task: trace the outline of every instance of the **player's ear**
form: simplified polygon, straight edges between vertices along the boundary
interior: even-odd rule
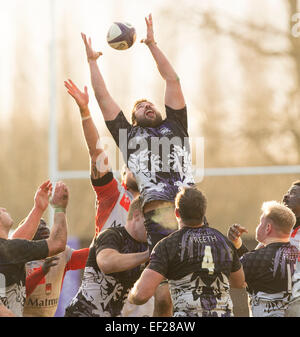
[[[272,228],[272,223],[268,222],[270,223],[267,223],[266,229],[266,233],[269,234],[271,232]]]
[[[178,218],[180,218],[179,209],[177,208],[175,208],[175,216]]]

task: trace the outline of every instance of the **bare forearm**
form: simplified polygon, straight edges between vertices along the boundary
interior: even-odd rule
[[[149,256],[148,252],[144,252],[140,253],[124,254],[120,254],[120,255],[115,257],[114,261],[112,261],[112,271],[110,272],[121,272],[127,270],[129,270],[138,266],[145,262],[146,262],[149,257]]]
[[[131,290],[128,297],[129,302],[135,304],[140,305],[146,303],[149,299],[149,298],[153,296],[157,287],[165,277],[161,274],[155,271],[146,268],[139,279]]]
[[[90,60],[89,63],[91,78],[92,87],[93,87],[95,94],[95,95],[100,105],[99,101],[102,102],[106,97],[110,96],[110,95],[106,87],[104,80],[100,71],[96,60]]]
[[[82,120],[82,124],[84,135],[89,152],[89,153],[91,157],[96,154],[98,141],[99,141],[99,135],[96,127],[92,118],[88,118],[90,119]]]
[[[110,168],[106,154],[101,146],[100,139],[99,135],[92,118],[90,118],[82,121],[83,130],[91,161],[90,174],[93,179],[99,179],[108,172]]]
[[[50,236],[48,240],[49,256],[55,255],[56,254],[64,250],[67,242],[67,222],[66,218],[65,213],[55,211],[54,218],[54,223],[51,230]]]
[[[178,77],[175,71],[165,55],[164,54],[155,43],[149,43],[148,47],[156,63],[159,71],[162,77],[167,81],[178,81]]]
[[[106,121],[110,120],[114,120],[120,111],[119,107],[113,99],[108,91],[105,83],[98,66],[96,60],[90,60],[89,63],[91,76],[91,80],[95,95],[99,106],[102,112],[103,116]]]
[[[108,255],[107,257],[99,258],[102,260],[100,265],[99,266],[102,270],[104,273],[108,274],[113,273],[120,272],[132,269],[144,263],[148,260],[149,256],[148,250],[144,252],[138,253],[121,254],[117,253],[112,255]]]
[[[28,215],[23,224],[20,225],[14,232],[12,236],[13,239],[23,239],[32,240],[37,230],[41,218],[43,214],[43,211],[39,208],[34,206]]]

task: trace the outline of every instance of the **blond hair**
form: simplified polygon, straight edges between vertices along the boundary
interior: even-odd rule
[[[283,204],[276,201],[267,201],[269,202],[264,202],[261,209],[263,212],[263,214],[266,218],[272,222],[276,230],[283,232],[285,234],[289,234],[291,230],[294,226],[296,222],[296,218],[293,212],[287,207]]]

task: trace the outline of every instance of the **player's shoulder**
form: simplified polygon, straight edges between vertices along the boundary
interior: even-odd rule
[[[96,239],[96,241],[98,241],[104,238],[111,237],[123,238],[126,230],[125,229],[123,226],[118,226],[120,227],[110,227],[105,229],[99,233]]]
[[[250,251],[245,253],[241,258],[243,262],[249,262],[257,260],[267,261],[270,258],[268,257],[272,257],[276,251],[276,250],[273,249],[275,248],[268,245],[268,246],[263,247],[258,249],[254,249]]]
[[[178,246],[177,243],[181,242],[182,238],[182,237],[184,234],[185,230],[182,228],[183,229],[179,229],[171,233],[167,236],[160,240],[157,244],[158,245],[160,245],[160,247],[165,246],[165,247],[174,246],[174,244]]]

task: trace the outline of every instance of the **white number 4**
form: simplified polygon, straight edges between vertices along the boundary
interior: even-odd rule
[[[205,250],[203,259],[202,264],[202,268],[204,269],[208,269],[209,273],[209,274],[213,274],[215,265],[214,264],[211,250],[211,246],[205,246]]]

